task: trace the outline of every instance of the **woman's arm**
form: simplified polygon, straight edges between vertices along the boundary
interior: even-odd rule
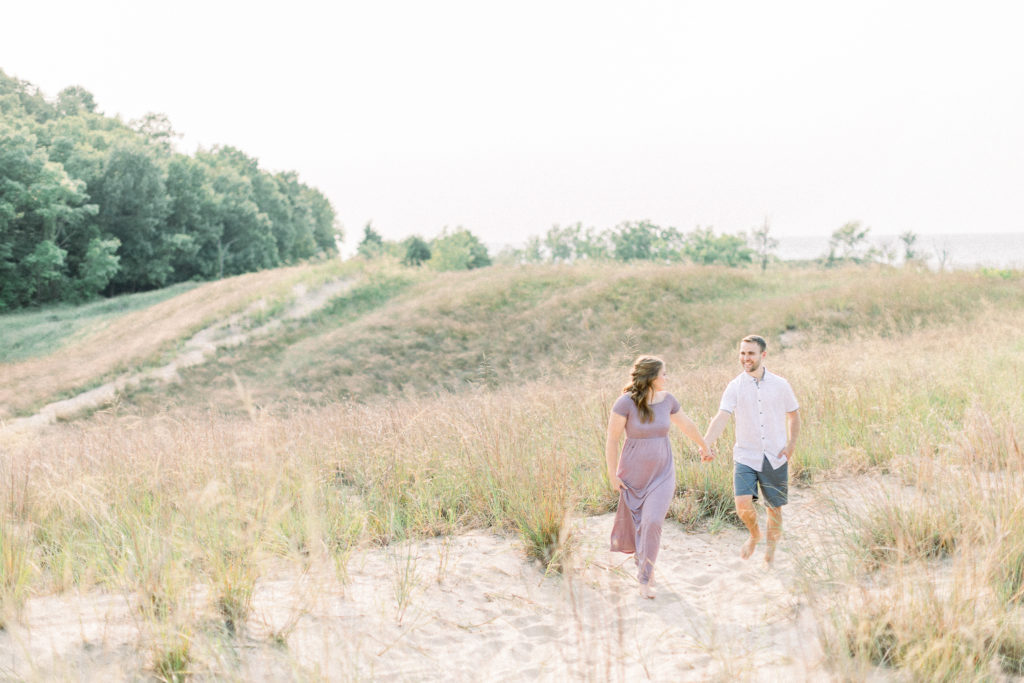
[[[622,489],[622,484],[617,475],[617,470],[619,451],[619,444],[626,422],[626,417],[622,415],[612,412],[609,418],[606,437],[606,462],[609,482],[613,490],[617,492]]]
[[[724,410],[720,410],[710,423],[704,436],[706,443],[710,445],[715,443],[724,430],[732,416],[730,412]]]
[[[697,445],[700,451],[702,461],[710,461],[713,457],[709,448],[694,422],[681,411],[678,411],[670,415],[672,422],[677,425],[686,436]]]

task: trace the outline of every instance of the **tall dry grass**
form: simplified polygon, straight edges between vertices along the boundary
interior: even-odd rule
[[[862,508],[839,505],[821,528],[840,532],[798,551],[807,560],[802,588],[816,607],[836,670],[859,675],[875,666],[899,666],[915,677],[978,677],[1022,667],[1019,622],[1024,530],[1018,496],[1024,409],[1019,399],[1024,352],[1015,320],[984,301],[1021,305],[1004,281],[970,308],[959,288],[988,293],[986,281],[881,273],[876,284],[842,273],[809,283],[787,272],[768,282],[751,273],[640,268],[553,272],[532,290],[516,270],[442,276],[421,295],[400,286],[365,305],[350,301],[312,325],[317,343],[282,336],[282,349],[315,362],[351,343],[342,363],[365,365],[360,372],[303,376],[325,397],[359,377],[363,400],[306,407],[250,401],[251,395],[272,396],[275,384],[257,372],[232,382],[237,408],[224,411],[183,406],[154,414],[111,411],[34,436],[6,434],[0,464],[0,532],[3,536],[0,597],[7,620],[31,594],[94,586],[125,593],[149,628],[153,670],[164,678],[188,672],[194,635],[214,627],[231,639],[246,629],[254,584],[272,566],[329,562],[344,583],[352,548],[483,527],[519,534],[526,554],[555,570],[573,548],[566,517],[610,511],[616,503],[602,472],[606,417],[637,351],[656,352],[668,359],[673,392],[701,428],[715,414],[722,388],[739,371],[732,337],[755,330],[769,334],[769,368],[789,378],[801,402],[804,425],[793,473],[797,483],[825,486],[830,478],[869,472],[902,489],[883,489]],[[673,436],[680,487],[671,515],[685,525],[732,523],[728,432],[712,465],[697,464],[689,441]],[[452,382],[453,392],[385,391],[404,372],[427,384],[439,374],[470,366],[488,341],[515,356],[475,365],[473,382]],[[411,557],[395,556],[397,619],[420,577]],[[617,324],[635,318],[639,326],[660,288],[668,288],[658,319],[670,332],[635,334]],[[801,327],[800,316],[841,289],[845,294],[832,320]],[[893,286],[903,287],[901,300],[874,310],[867,301]],[[971,620],[966,612],[970,587],[983,588],[982,616]],[[929,630],[913,627],[923,599],[935,604]],[[777,342],[791,319],[803,340],[787,349]],[[703,285],[719,292],[713,302],[703,301]],[[751,306],[751,287],[766,297]],[[429,341],[456,329],[463,336]],[[936,299],[929,287],[953,293]],[[542,359],[525,371],[531,353]]]
[[[821,536],[796,545],[803,562],[803,591],[818,612],[824,644],[835,668],[849,677],[862,678],[879,669],[899,669],[914,680],[996,680],[1024,675],[1024,611],[1021,600],[1024,569],[1024,506],[1020,499],[1020,484],[1024,479],[1024,457],[1019,442],[1024,423],[1021,402],[1012,400],[1024,353],[999,354],[1013,323],[1003,321],[985,329],[990,338],[975,336],[948,344],[953,352],[971,351],[959,366],[937,364],[947,375],[958,376],[977,398],[956,416],[942,417],[943,430],[921,419],[918,448],[893,455],[881,476],[848,480],[838,487],[835,508],[820,519]],[[948,406],[932,405],[941,415]],[[930,358],[948,360],[938,353]]]

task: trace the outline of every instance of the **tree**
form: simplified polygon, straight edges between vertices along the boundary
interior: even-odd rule
[[[63,289],[66,279],[64,272],[66,251],[59,248],[52,240],[43,240],[37,244],[34,250],[25,258],[23,266],[25,295],[28,300],[39,303],[44,303],[59,300],[63,293]]]
[[[859,221],[852,221],[845,224],[833,232],[829,241],[829,251],[824,260],[827,268],[847,262],[860,263],[875,258],[879,252],[868,241],[869,227],[862,227]]]
[[[576,246],[581,226],[580,224],[563,228],[556,224],[549,229],[543,240],[543,246],[547,253],[549,260],[554,263],[574,261],[577,257]]]
[[[116,254],[121,242],[116,238],[105,239],[93,238],[89,243],[85,256],[78,269],[78,278],[75,284],[79,298],[85,299],[93,298],[106,288],[118,271],[120,258]]]
[[[753,251],[747,245],[747,241],[744,235],[715,235],[711,227],[702,229],[698,228],[686,236],[686,242],[683,252],[694,263],[705,265],[720,264],[733,267],[752,262]]]
[[[534,235],[527,238],[523,248],[517,255],[526,263],[541,263],[545,260],[543,243],[538,236]]]
[[[431,256],[431,250],[429,245],[424,239],[419,236],[412,236],[403,241],[404,250],[405,254],[402,259],[403,264],[409,266],[419,266],[423,263],[430,260]]]
[[[599,260],[608,259],[611,249],[607,234],[598,232],[593,226],[582,230],[581,224],[577,224],[577,229],[574,236],[574,251],[577,259]]]
[[[53,118],[56,113],[55,108],[47,102],[38,88],[29,82],[8,76],[0,69],[0,112],[7,114],[29,119],[36,123],[41,123]]]
[[[753,244],[753,250],[761,264],[762,272],[766,270],[768,264],[773,255],[774,250],[779,246],[779,241],[771,236],[769,223],[766,217],[761,228],[755,229],[752,234]]]
[[[173,151],[171,141],[176,135],[164,114],[152,113],[130,124],[98,113],[94,96],[79,85],[63,89],[51,104],[34,85],[0,72],[0,310],[54,301],[157,287],[184,279],[219,277],[289,263],[336,250],[340,231],[332,205],[321,193],[301,183],[294,172],[272,174],[260,169],[255,159],[232,147],[216,147],[190,157]]]
[[[137,291],[165,286],[173,269],[171,265],[174,255],[165,239],[165,221],[169,214],[169,197],[166,190],[164,169],[151,149],[136,142],[125,142],[113,149],[108,158],[102,175],[90,193],[100,207],[97,222],[102,233],[118,238],[121,243],[121,267],[111,284],[115,292]]]
[[[173,271],[171,281],[178,282],[196,278],[207,279],[217,277],[220,265],[217,245],[221,236],[222,226],[218,221],[215,208],[215,195],[207,165],[185,155],[175,154],[170,161],[167,170],[166,188],[169,199],[169,211],[166,222],[167,233],[180,236],[171,264]]]
[[[296,182],[294,178],[279,178],[257,170],[249,179],[252,186],[254,200],[262,213],[266,215],[269,221],[274,239],[276,252],[280,263],[292,263],[304,256],[311,255],[310,244],[304,239],[306,232],[302,212],[297,210],[290,196],[296,190],[291,184]]]
[[[257,162],[234,147],[216,147],[209,152],[197,153],[196,157],[208,165],[214,198],[212,215],[217,236],[216,247],[217,277],[239,274],[276,266],[280,260],[271,220],[259,207],[252,179],[258,171]]]
[[[364,229],[364,235],[357,248],[357,253],[366,258],[374,258],[380,256],[383,251],[383,238],[377,231],[372,228],[372,221],[367,223]]]
[[[172,140],[182,136],[174,131],[169,119],[165,114],[149,112],[142,117],[129,122],[130,127],[146,139],[149,143],[161,148],[168,153],[171,149]]]
[[[608,241],[611,245],[614,259],[621,261],[646,260],[667,261],[679,261],[682,257],[682,250],[685,240],[684,236],[674,227],[663,228],[647,220],[622,222],[608,233]]]
[[[428,263],[432,267],[438,270],[465,270],[483,267],[491,265],[491,260],[486,247],[476,236],[466,229],[460,227],[450,233],[445,229],[439,237],[434,239],[431,245],[431,257]]]
[[[82,112],[91,113],[96,113],[96,105],[94,97],[91,93],[81,86],[69,86],[60,91],[57,96],[56,107],[58,113],[62,116],[70,116],[78,114]]]
[[[619,261],[650,260],[652,256],[655,241],[657,237],[657,226],[647,221],[623,222],[610,232],[610,241],[612,245],[614,258]]]
[[[74,248],[79,237],[90,231],[90,218],[96,214],[96,206],[88,203],[83,183],[69,177],[61,164],[48,159],[45,149],[38,146],[35,136],[0,125],[0,309],[31,305],[60,299],[65,292],[69,261],[68,250]]]
[[[558,262],[570,263],[583,259],[593,260],[607,258],[609,253],[609,247],[607,235],[599,233],[593,228],[584,229],[580,222],[573,225],[564,227],[553,225],[543,237],[531,236],[527,239],[523,247],[510,253],[511,258],[527,263]]]
[[[328,199],[316,189],[304,186],[303,193],[306,202],[310,209],[311,217],[313,221],[313,230],[314,240],[318,248],[325,253],[337,253],[339,243],[344,239],[344,233],[336,218],[336,212]]]
[[[899,235],[899,238],[903,244],[904,258],[904,263],[909,263],[922,260],[923,256],[915,247],[918,238],[916,234],[909,230]]]

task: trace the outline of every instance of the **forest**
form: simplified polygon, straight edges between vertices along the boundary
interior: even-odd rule
[[[189,280],[208,280],[297,262],[336,252],[342,235],[331,203],[320,191],[303,183],[294,171],[270,172],[259,167],[258,161],[239,149],[222,145],[185,155],[174,148],[175,134],[166,116],[154,113],[129,122],[102,114],[92,94],[80,86],[69,86],[49,100],[31,83],[0,72],[0,311],[149,290]]]

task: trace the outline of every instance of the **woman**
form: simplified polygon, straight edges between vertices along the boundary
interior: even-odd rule
[[[712,460],[711,453],[693,421],[681,412],[679,401],[665,390],[667,380],[664,361],[654,356],[641,356],[634,363],[631,382],[612,406],[607,429],[606,452],[608,475],[612,488],[620,493],[617,513],[611,536],[611,550],[635,554],[641,595],[647,598],[654,598],[653,571],[659,548],[662,526],[675,491],[675,470],[668,432],[673,422],[699,447],[703,461]],[[623,430],[627,437],[619,457],[618,446]]]

